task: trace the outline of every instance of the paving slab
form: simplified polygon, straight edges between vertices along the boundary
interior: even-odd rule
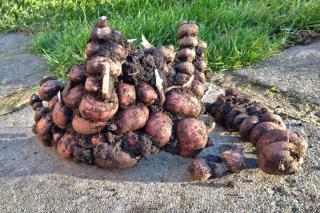
[[[0,52],[1,54],[8,51],[13,51],[19,49],[25,49],[25,45],[28,41],[29,34],[28,33],[18,32],[10,32],[8,33],[0,33]]]
[[[15,32],[17,33],[0,33],[0,100],[4,103],[0,105],[0,115],[2,115],[18,109],[25,105],[28,101],[28,97],[35,91],[29,89],[36,85],[37,85],[40,79],[49,74],[47,65],[44,59],[40,57],[27,52],[27,45],[29,37],[28,33]],[[20,98],[14,98],[15,96]]]
[[[215,142],[215,146],[205,149],[200,155],[218,152],[225,145],[238,145],[245,146],[246,160],[249,165],[247,169],[238,174],[234,174],[204,182],[191,181],[186,168],[192,160],[182,158],[163,152],[147,159],[143,159],[135,166],[128,169],[108,171],[63,160],[56,154],[53,148],[44,147],[39,144],[31,131],[33,112],[29,106],[13,113],[0,117],[0,205],[3,212],[137,212],[262,212],[301,212],[305,211],[314,212],[320,209],[320,148],[318,143],[320,136],[320,127],[302,123],[295,120],[288,120],[290,127],[307,136],[309,140],[309,150],[305,159],[304,170],[294,176],[273,176],[267,175],[257,169],[255,155],[250,145],[239,140],[236,134],[229,133],[218,127],[210,134],[210,138]],[[210,90],[203,100],[210,103],[222,90],[212,84]]]
[[[257,63],[251,66],[236,71],[237,75],[248,78],[256,83],[271,87],[274,86],[279,90],[288,94],[296,96],[305,101],[320,105],[320,41],[317,41],[305,46],[296,46],[286,50],[279,55]]]
[[[138,164],[132,168],[120,170],[104,170],[63,160],[56,154],[55,149],[41,146],[31,131],[33,123],[33,112],[30,106],[17,110],[22,106],[18,101],[29,97],[33,87],[42,77],[41,70],[34,72],[40,65],[35,63],[38,59],[28,59],[24,54],[27,35],[21,34],[0,34],[0,72],[1,82],[0,89],[7,92],[0,95],[0,106],[4,106],[0,113],[7,115],[0,116],[0,204],[1,212],[315,212],[320,211],[320,144],[320,126],[302,121],[287,117],[286,122],[288,127],[306,136],[309,141],[309,148],[305,161],[303,171],[295,175],[289,176],[273,176],[265,174],[257,168],[257,163],[254,151],[250,144],[241,141],[236,133],[230,133],[218,126],[210,135],[210,139],[216,144],[202,151],[199,156],[209,153],[218,153],[227,145],[244,146],[247,165],[247,169],[238,174],[234,174],[203,182],[192,181],[186,170],[192,159],[185,159],[162,152],[147,159],[140,160]],[[314,59],[318,57],[319,44],[315,43],[305,47],[294,47],[299,49],[291,48],[281,55],[251,67],[259,71],[239,71],[238,74],[249,78],[256,79],[252,73],[258,73],[262,80],[269,78],[266,82],[274,80],[276,87],[279,82],[264,67],[265,63],[274,66],[271,71],[277,68],[284,73],[278,76],[283,78],[282,87],[278,86],[281,90],[297,94],[308,101],[317,103],[319,97],[318,88],[310,86],[306,91],[301,90],[300,80],[306,84],[317,83],[317,72]],[[209,84],[209,90],[203,98],[203,102],[211,102],[224,90],[214,84]],[[295,76],[290,69],[280,67],[281,62],[295,63],[292,69],[297,68]],[[278,111],[282,112],[288,110],[282,104],[272,103]],[[289,87],[296,83],[294,80],[300,79],[293,88]],[[6,106],[7,99],[13,105]],[[12,65],[18,61],[19,68]],[[289,66],[288,63],[282,63],[284,67]],[[7,114],[14,109],[18,111]]]
[[[253,84],[249,79],[240,77],[234,74],[234,72],[225,72],[221,73],[217,73],[211,76],[211,83],[223,88],[235,88],[241,92],[249,95],[257,100],[261,102],[271,110],[280,115],[284,119],[289,119],[299,120],[305,123],[316,125],[320,125],[320,105],[315,104],[301,100],[299,97],[293,96],[283,92],[279,92],[271,91],[264,86],[255,83]]]

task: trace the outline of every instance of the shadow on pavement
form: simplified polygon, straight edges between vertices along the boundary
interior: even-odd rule
[[[11,177],[28,176],[46,174],[55,174],[71,176],[78,178],[97,180],[128,181],[137,182],[179,182],[190,181],[191,179],[187,171],[187,168],[192,159],[187,159],[172,155],[166,152],[162,152],[147,159],[142,159],[133,167],[120,170],[106,170],[100,169],[94,166],[79,164],[62,159],[56,152],[55,148],[45,147],[38,143],[37,139],[29,130],[27,134],[13,133],[0,134],[0,177]],[[227,136],[218,128],[209,135],[215,141],[219,141],[212,147],[207,148],[200,153],[199,156],[210,154],[217,154],[219,151],[219,146],[234,145],[240,141],[234,136]],[[251,158],[247,158],[248,166],[251,169],[256,167],[256,160]]]

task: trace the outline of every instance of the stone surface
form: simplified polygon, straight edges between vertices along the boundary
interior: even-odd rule
[[[302,121],[293,119],[294,112],[287,113],[286,122],[289,128],[293,129],[306,136],[309,141],[309,149],[306,157],[303,171],[295,175],[289,176],[272,176],[265,174],[258,169],[254,151],[249,143],[242,142],[235,133],[226,132],[219,125],[210,135],[210,139],[216,144],[212,147],[206,148],[200,155],[220,152],[225,146],[232,145],[243,146],[245,150],[247,169],[237,174],[233,174],[203,182],[191,181],[187,169],[192,159],[185,159],[162,152],[147,159],[143,159],[135,166],[128,169],[107,171],[91,166],[77,164],[63,160],[59,157],[53,148],[44,147],[38,143],[36,138],[31,131],[33,123],[33,112],[30,106],[0,117],[0,204],[1,212],[317,212],[320,208],[320,144],[320,126],[312,125]],[[1,98],[0,105],[5,110],[7,99],[16,110],[15,104],[24,97],[28,97],[27,93],[33,90],[28,81],[12,80],[14,76],[21,73],[6,68],[8,77],[1,73],[1,78],[5,78],[0,87],[4,86],[2,90],[9,90],[7,86],[21,85],[19,90],[3,96],[10,99]],[[11,68],[6,59],[16,58],[17,53],[22,52],[26,37],[21,34],[13,34],[14,38],[0,33],[0,62]],[[288,111],[289,105],[280,104],[259,90],[252,93],[255,97],[273,105],[275,110],[282,112]],[[284,71],[292,83],[287,85],[300,84],[300,80],[306,84],[313,81],[314,72],[305,71],[300,63],[299,73],[304,70],[306,77],[302,78],[292,78],[289,69],[279,68]],[[222,88],[212,84],[208,84],[209,90],[203,98],[203,102],[212,102],[218,94],[223,92]],[[287,54],[294,50],[289,49],[282,55],[269,60],[265,63],[275,60],[273,64],[280,63],[279,60],[289,60]],[[295,53],[294,63],[299,64],[298,59],[300,53]],[[308,100],[313,101],[314,97],[306,93]],[[266,72],[265,77],[271,78],[262,67],[260,73]],[[306,54],[301,59],[310,58],[312,54]],[[297,102],[291,108],[302,107]],[[37,77],[32,77],[35,83],[39,82]],[[310,61],[310,67],[315,68],[314,63]],[[317,88],[308,87],[317,93]],[[317,124],[318,113],[313,123]],[[254,74],[246,75],[253,79]],[[249,92],[244,87],[243,92]],[[314,50],[313,55],[318,56]],[[245,73],[250,71],[239,71]],[[277,73],[278,77],[282,75]]]
[[[26,48],[28,40],[28,34],[24,33],[0,33],[0,98],[3,103],[6,103],[6,105],[0,104],[0,115],[13,111],[20,108],[27,103],[28,99],[20,97],[25,97],[26,91],[31,87],[38,84],[39,81],[43,76],[48,75],[48,67],[44,59],[38,56],[27,53]],[[13,103],[14,99],[19,101]],[[17,96],[17,98],[13,98],[13,96]],[[28,96],[30,92],[30,88],[28,94]]]
[[[235,88],[241,92],[245,93],[253,97],[261,102],[271,110],[283,117],[285,119],[292,119],[299,120],[305,123],[316,125],[320,125],[320,105],[314,104],[309,102],[303,101],[302,102],[300,98],[280,92],[273,92],[269,90],[264,86],[257,84],[253,84],[249,79],[240,77],[234,74],[234,72],[226,72],[220,73],[211,76],[212,85],[216,85],[223,88]]]
[[[304,124],[298,121],[289,120],[290,127],[306,135],[309,140],[309,152],[305,159],[304,170],[294,176],[268,176],[256,168],[256,161],[254,153],[250,145],[239,140],[236,135],[226,132],[218,126],[210,135],[216,146],[205,149],[201,154],[218,152],[226,145],[239,145],[245,147],[247,169],[238,174],[234,174],[204,182],[192,182],[187,172],[187,167],[192,160],[185,159],[162,152],[148,159],[143,159],[135,166],[129,169],[108,171],[91,166],[81,165],[63,160],[58,156],[53,148],[44,147],[39,144],[31,131],[33,112],[29,106],[13,113],[0,117],[0,205],[3,212],[59,212],[63,211],[72,212],[190,212],[262,212],[279,211],[284,212],[315,211],[319,209],[320,189],[320,147],[318,143],[320,135],[320,127]],[[213,100],[222,90],[211,84],[210,89],[203,101]]]
[[[279,55],[257,63],[249,67],[236,71],[237,75],[249,78],[259,84],[270,86],[274,86],[281,91],[291,95],[298,96],[301,100],[306,101],[320,105],[320,41],[318,41],[308,45],[289,48]]]
[[[8,51],[13,51],[19,49],[24,49],[24,47],[26,43],[28,38],[28,34],[26,33],[20,33],[13,32],[9,33],[0,33],[0,54],[1,54]]]

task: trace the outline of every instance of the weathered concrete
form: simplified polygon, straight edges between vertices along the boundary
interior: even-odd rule
[[[320,105],[320,41],[318,41],[305,46],[297,46],[286,50],[279,55],[258,63],[246,68],[238,70],[236,73],[240,76],[246,77],[260,84],[268,86],[274,86],[281,91],[291,95],[298,96],[301,100],[306,101]]]
[[[20,108],[28,102],[28,98],[24,97],[30,96],[33,91],[29,89],[35,85],[37,85],[39,81],[43,76],[48,75],[48,67],[44,59],[38,56],[27,53],[26,48],[28,38],[28,34],[24,33],[0,33],[0,98],[2,103],[0,106],[0,115],[2,115]]]
[[[280,177],[267,175],[256,168],[256,160],[251,146],[240,141],[236,136],[224,131],[218,127],[210,136],[216,143],[215,147],[207,148],[202,154],[219,151],[226,144],[240,145],[245,147],[248,168],[243,172],[204,182],[192,182],[186,170],[191,160],[182,158],[165,153],[161,153],[148,159],[143,159],[134,167],[123,170],[106,171],[90,166],[80,165],[60,159],[52,148],[42,147],[36,140],[31,131],[33,111],[29,106],[14,113],[0,117],[0,204],[3,212],[22,211],[32,212],[36,211],[41,212],[47,211],[58,212],[64,211],[77,212],[169,212],[230,212],[235,211],[239,212],[276,211],[283,212],[316,211],[320,209],[319,198],[320,200],[320,147],[318,143],[320,135],[320,127],[303,124],[299,121],[289,120],[290,127],[305,134],[309,139],[309,151],[305,161],[304,170],[297,175]],[[222,90],[211,84],[211,90],[203,100],[212,100]]]
[[[273,92],[269,90],[264,86],[254,83],[252,83],[249,79],[240,77],[236,75],[232,72],[225,72],[212,75],[212,84],[218,85],[219,87],[226,88],[236,88],[240,91],[244,93],[248,94],[261,102],[276,113],[280,115],[285,119],[292,119],[299,120],[303,122],[315,125],[320,125],[320,105],[310,103],[310,102],[303,101],[299,98],[295,96],[289,95],[284,92]]]
[[[105,171],[92,166],[80,165],[62,160],[56,153],[54,149],[41,146],[37,141],[31,130],[33,123],[33,112],[30,106],[0,117],[0,204],[1,212],[169,212],[315,212],[320,211],[320,144],[320,126],[318,126],[320,113],[316,107],[295,102],[279,94],[268,93],[263,90],[252,91],[240,82],[226,82],[226,78],[222,77],[221,87],[236,85],[244,92],[248,92],[284,117],[289,127],[305,135],[309,141],[309,150],[306,157],[303,171],[295,175],[289,176],[268,176],[258,169],[254,151],[250,145],[239,140],[238,135],[233,133],[225,132],[222,128],[218,127],[210,134],[210,138],[215,142],[215,146],[205,149],[200,155],[220,152],[225,145],[235,145],[244,146],[247,165],[247,169],[238,174],[234,174],[204,182],[192,182],[187,172],[187,167],[192,160],[185,159],[162,152],[148,159],[143,159],[134,167],[123,170]],[[209,91],[203,99],[204,102],[212,102],[217,95],[223,92],[222,88],[209,83]],[[0,53],[10,54],[20,51],[19,42],[24,42],[24,36],[20,37],[15,34],[17,48],[11,51],[9,47],[0,43]],[[9,82],[14,72],[7,71],[8,76],[5,82]],[[15,95],[6,95],[14,100],[23,99]],[[312,78],[306,77],[301,81],[312,82]],[[311,101],[315,98],[307,94],[307,99]],[[291,76],[289,69],[286,69],[287,75]],[[305,72],[312,76],[315,72]],[[4,106],[6,102],[1,101],[0,105]],[[320,91],[315,88],[309,87],[315,91]],[[0,33],[0,41],[4,39]],[[314,64],[310,63],[313,70]],[[274,64],[278,63],[276,58]]]
[[[19,49],[24,49],[25,47],[25,45],[28,40],[28,34],[26,33],[18,33],[13,32],[9,33],[0,33],[0,52],[1,54],[8,51],[13,51]]]

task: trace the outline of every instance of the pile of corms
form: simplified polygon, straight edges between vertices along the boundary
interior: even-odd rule
[[[133,167],[141,157],[147,157],[162,150],[183,157],[196,157],[199,152],[208,145],[208,133],[216,126],[213,121],[202,116],[205,111],[214,117],[215,121],[232,131],[239,131],[242,138],[251,142],[256,148],[259,168],[268,174],[283,175],[292,174],[300,170],[307,147],[306,139],[295,132],[287,129],[281,117],[271,112],[260,103],[245,95],[240,95],[235,89],[230,89],[205,108],[201,101],[205,91],[203,84],[206,80],[205,74],[206,64],[204,57],[207,44],[198,38],[199,30],[198,26],[192,22],[182,22],[177,33],[179,47],[176,54],[172,45],[156,48],[143,38],[142,48],[137,48],[119,32],[109,27],[106,17],[101,17],[92,31],[85,49],[86,63],[72,66],[69,70],[67,82],[61,82],[55,77],[48,77],[41,80],[38,94],[31,95],[30,104],[35,111],[33,131],[43,145],[56,147],[58,154],[64,158],[80,163],[90,164],[107,169]],[[188,169],[194,180],[206,180],[211,177],[220,177],[224,174],[238,172],[245,168],[245,160],[242,149],[232,148],[222,152],[220,156],[210,156],[194,159]]]
[[[227,89],[224,95],[219,96],[215,102],[208,107],[208,112],[215,117],[216,122],[224,126],[228,129],[234,131],[239,131],[241,137],[245,140],[250,142],[256,149],[258,160],[258,165],[260,169],[269,174],[280,175],[288,175],[293,174],[300,170],[302,165],[305,154],[308,146],[306,138],[291,130],[287,130],[286,126],[283,120],[280,116],[275,114],[260,103],[256,101],[252,98],[246,95],[242,95],[237,91],[233,89]]]
[[[280,116],[275,114],[261,104],[261,103],[246,95],[242,95],[234,89],[231,88],[226,90],[224,95],[218,96],[214,103],[207,105],[207,112],[212,115],[217,123],[225,127],[230,131],[238,131],[242,139],[250,142],[256,149],[259,168],[266,173],[274,175],[291,175],[301,170],[305,153],[308,145],[306,139],[297,133],[291,130],[287,130],[284,122]],[[188,170],[194,180],[206,180],[212,177],[219,177],[228,173],[237,173],[245,168],[245,159],[243,155],[243,150],[236,147],[223,151],[220,156],[209,155],[205,157],[195,158],[189,166]]]
[[[213,155],[209,155],[204,157],[194,158],[188,168],[188,170],[193,180],[199,180],[203,181],[212,178],[218,178],[223,176],[229,173],[237,173],[244,169],[246,165],[245,164],[245,159],[243,155],[243,150],[238,147],[232,147],[223,151],[220,156]]]
[[[156,48],[147,42],[142,43],[144,48],[137,48],[119,32],[109,27],[106,17],[101,17],[92,31],[85,49],[86,60],[84,64],[75,65],[69,69],[68,81],[64,83],[51,76],[41,81],[38,95],[33,94],[29,102],[35,111],[35,123],[33,130],[43,145],[56,147],[58,154],[67,159],[72,159],[76,162],[96,165],[101,168],[124,168],[134,166],[141,157],[147,157],[162,150],[184,157],[195,157],[208,143],[208,133],[214,126],[213,122],[209,123],[199,119],[205,110],[199,99],[204,95],[204,88],[202,84],[205,80],[204,72],[206,68],[204,54],[207,44],[197,38],[199,31],[198,26],[190,21],[181,23],[177,36],[179,40],[179,51],[175,54],[173,45]]]

